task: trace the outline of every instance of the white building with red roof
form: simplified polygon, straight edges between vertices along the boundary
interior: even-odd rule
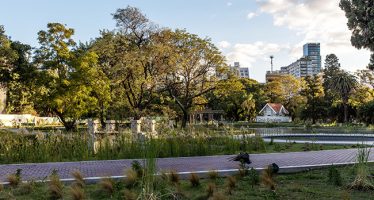
[[[278,103],[267,103],[260,111],[258,116],[256,118],[256,122],[264,122],[268,123],[277,122],[292,122],[292,121],[291,117],[288,116],[289,112],[287,110],[282,104]]]

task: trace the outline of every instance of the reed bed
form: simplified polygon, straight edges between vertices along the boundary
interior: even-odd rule
[[[49,134],[41,138],[34,135],[26,135],[10,133],[0,133],[0,164],[34,162],[51,162],[72,161],[95,160],[118,159],[131,159],[144,157],[144,142],[134,140],[125,133],[117,135],[114,139],[110,140],[107,138],[102,139],[98,142],[100,147],[94,152],[88,135],[84,133],[71,133]],[[252,138],[244,137],[237,139],[230,135],[218,135],[196,134],[192,135],[182,134],[171,136],[164,134],[165,136],[149,140],[154,147],[156,156],[160,158],[165,157],[205,156],[208,155],[233,154],[240,151],[253,152],[266,152],[266,147],[264,141],[260,138],[256,137]]]

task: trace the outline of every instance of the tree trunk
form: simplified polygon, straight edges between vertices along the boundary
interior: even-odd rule
[[[348,121],[348,106],[346,102],[343,103],[344,113],[344,123],[347,123]]]
[[[186,128],[189,116],[189,112],[187,110],[183,110],[182,126],[182,128]]]

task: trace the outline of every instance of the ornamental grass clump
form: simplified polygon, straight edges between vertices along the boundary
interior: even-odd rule
[[[50,177],[49,186],[48,184],[48,189],[49,199],[55,200],[64,198],[63,197],[63,185],[56,171],[54,171]]]
[[[371,183],[370,172],[368,164],[368,159],[370,152],[371,148],[360,148],[358,149],[357,158],[357,162],[355,166],[356,170],[356,175],[355,179],[349,186],[350,189],[363,190],[372,190],[374,189],[374,185]]]
[[[342,178],[340,173],[333,164],[329,167],[328,174],[328,182],[337,186],[341,186],[342,184]]]
[[[72,175],[74,178],[75,182],[73,184],[81,188],[83,188],[85,186],[85,182],[82,174],[78,171],[74,171],[73,173],[72,171]]]
[[[70,187],[70,191],[71,199],[76,200],[81,200],[86,199],[85,193],[83,188],[76,184],[75,184]]]
[[[123,199],[126,200],[137,200],[138,198],[137,194],[134,192],[128,189],[125,189],[123,192]]]
[[[15,174],[12,174],[7,177],[7,181],[8,181],[10,186],[14,188],[15,188],[22,182],[21,177],[21,175],[22,169],[17,169]]]
[[[101,191],[105,192],[108,196],[112,197],[113,194],[115,190],[114,185],[114,183],[112,179],[108,178],[105,178],[101,180],[99,184],[101,189]]]
[[[180,178],[178,173],[174,170],[170,171],[169,175],[169,179],[171,183],[175,184],[179,184]]]
[[[228,193],[229,194],[231,195],[233,190],[236,188],[236,184],[237,182],[236,178],[232,176],[228,176],[226,180],[227,189]]]
[[[260,181],[259,173],[252,167],[249,171],[249,181],[252,188],[256,185],[258,185]]]
[[[268,166],[267,168],[262,171],[260,178],[261,183],[266,187],[268,187],[271,191],[275,192],[276,185],[273,175],[273,169],[270,167],[272,166]]]
[[[219,176],[218,172],[216,170],[212,170],[208,172],[208,175],[209,179],[215,181]]]
[[[191,173],[189,179],[190,182],[192,187],[198,187],[200,184],[200,179],[198,175],[194,173]]]
[[[208,198],[212,197],[214,193],[216,190],[216,184],[214,183],[209,183],[207,184],[206,193],[206,197]]]
[[[135,170],[131,169],[128,169],[125,174],[126,177],[124,181],[125,181],[125,184],[127,188],[131,188],[135,186],[138,180],[138,174]]]

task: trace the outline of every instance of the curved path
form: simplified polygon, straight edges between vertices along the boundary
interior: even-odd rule
[[[94,161],[68,162],[25,164],[18,164],[0,165],[0,183],[6,181],[6,176],[10,174],[15,173],[17,169],[22,169],[22,179],[39,181],[46,180],[53,170],[57,170],[62,180],[67,181],[72,180],[71,172],[78,170],[89,180],[95,181],[103,177],[111,176],[114,178],[123,178],[124,170],[131,167],[132,158],[122,160],[110,160]],[[341,165],[354,163],[356,159],[357,149],[345,149],[341,150],[332,150],[301,152],[278,153],[258,154],[251,154],[252,163],[248,166],[260,169],[272,163],[277,163],[280,167],[282,173],[292,172],[321,167],[332,164]],[[221,175],[236,172],[238,168],[238,162],[229,161],[230,155],[222,155],[220,156],[182,157],[176,158],[163,158],[157,159],[157,166],[159,171],[167,171],[174,170],[178,172],[182,175],[186,175],[193,171],[203,175],[210,170],[217,170]],[[373,149],[369,157],[369,161],[374,162]]]

